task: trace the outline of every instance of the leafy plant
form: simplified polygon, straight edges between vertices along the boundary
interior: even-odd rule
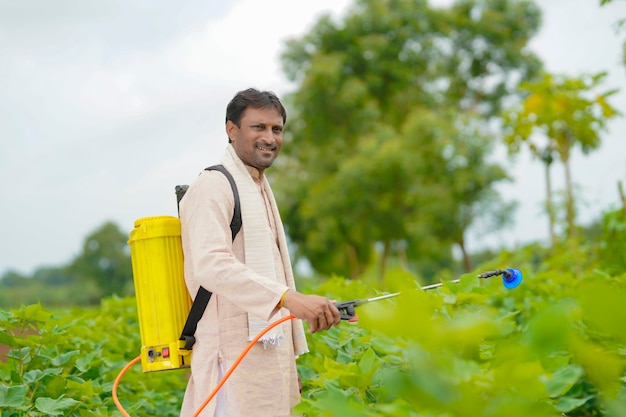
[[[36,416],[79,416],[84,417],[118,415],[111,397],[113,381],[128,360],[140,352],[139,333],[134,299],[111,298],[104,300],[100,308],[88,309],[75,309],[53,313],[44,310],[40,304],[31,305],[8,311],[0,311],[0,344],[8,346],[11,350],[0,364],[0,408],[2,417]],[[184,378],[180,371],[154,375],[129,372],[120,388],[120,397],[129,410],[163,416],[177,416],[185,384]]]
[[[464,276],[459,284],[445,283],[441,290],[426,292],[408,286],[397,299],[361,307],[359,325],[341,326],[325,335],[310,337],[311,353],[305,356],[299,366],[305,378],[303,402],[295,409],[309,416],[528,416],[614,416],[623,415],[626,406],[624,384],[626,347],[621,325],[626,317],[626,283],[623,279],[594,274],[579,279],[551,270],[536,275],[525,271],[525,283],[513,291],[502,288],[495,280],[483,282],[471,275]],[[331,281],[320,288],[332,293],[341,293],[343,285]]]

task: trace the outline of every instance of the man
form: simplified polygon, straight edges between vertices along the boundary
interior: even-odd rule
[[[196,331],[190,378],[182,405],[181,417],[193,416],[253,337],[274,321],[291,313],[301,320],[287,321],[267,334],[251,350],[220,391],[216,399],[203,410],[201,416],[256,417],[289,416],[293,407],[299,402],[299,384],[295,360],[297,356],[308,351],[301,319],[308,323],[310,332],[326,330],[340,322],[340,315],[333,302],[324,297],[296,292],[283,226],[270,186],[264,174],[265,169],[271,166],[281,149],[286,113],[281,101],[272,93],[250,89],[237,93],[227,107],[226,127],[229,143],[222,162],[236,181],[241,204],[242,228],[233,240],[230,228],[234,207],[233,193],[226,177],[218,171],[203,171],[191,185],[180,203],[180,212],[186,284],[193,296],[201,285],[213,294]]]

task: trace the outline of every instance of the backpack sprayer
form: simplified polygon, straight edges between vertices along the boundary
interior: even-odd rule
[[[192,348],[195,341],[195,331],[212,294],[201,286],[192,302],[184,279],[183,256],[180,218],[172,216],[143,217],[135,221],[134,228],[130,233],[129,242],[133,276],[142,346],[141,351],[141,362],[143,372],[170,370],[190,367],[192,358]],[[239,197],[236,185],[230,173],[220,164],[205,169],[220,171],[227,177],[233,191],[235,203],[233,216],[230,226],[233,240],[241,228],[241,215]],[[187,184],[175,186],[178,205],[188,188]]]

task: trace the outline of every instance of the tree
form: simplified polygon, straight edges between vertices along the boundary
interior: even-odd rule
[[[43,267],[37,269],[33,275],[32,279],[37,281],[46,286],[56,286],[69,284],[73,283],[73,278],[70,273],[68,273],[67,267]]]
[[[29,278],[26,276],[16,271],[9,270],[4,273],[0,279],[0,286],[7,287],[17,287],[26,285],[27,282],[29,282]]]
[[[585,155],[601,146],[601,132],[606,130],[607,121],[618,114],[617,110],[608,103],[608,98],[617,91],[613,90],[602,93],[594,93],[605,77],[606,73],[576,77],[569,77],[544,73],[539,80],[522,84],[521,88],[527,93],[522,105],[505,112],[504,119],[506,130],[504,139],[511,153],[517,153],[525,143],[533,154],[541,159],[546,168],[547,201],[546,206],[549,218],[552,243],[554,243],[554,214],[550,176],[550,166],[555,154],[564,166],[566,190],[566,236],[573,236],[575,228],[575,201],[570,163],[572,150],[578,146]]]
[[[112,222],[107,222],[86,237],[82,252],[72,263],[69,270],[80,279],[88,279],[94,281],[102,291],[102,296],[116,294],[120,295],[129,293],[129,285],[132,281],[132,269],[127,242],[128,238],[127,234],[121,232],[118,226]]]
[[[482,133],[480,128],[468,123],[449,137],[447,146],[450,151],[438,165],[439,182],[444,185],[448,196],[444,201],[436,201],[432,211],[438,214],[439,221],[430,221],[435,226],[433,232],[442,239],[450,239],[461,251],[463,268],[467,273],[473,269],[466,243],[466,232],[479,219],[487,218],[490,225],[488,232],[497,231],[508,224],[515,206],[513,202],[503,202],[494,187],[497,183],[510,180],[507,171],[501,166],[489,161],[488,157],[494,144],[493,138]]]
[[[327,16],[320,19],[310,33],[299,39],[289,41],[283,59],[285,72],[299,87],[287,99],[290,109],[290,122],[285,138],[284,157],[278,161],[285,171],[294,172],[287,180],[276,179],[275,184],[289,235],[298,248],[298,255],[307,257],[317,271],[329,273],[334,272],[357,276],[372,259],[376,248],[381,248],[381,271],[389,255],[403,259],[407,253],[414,265],[427,258],[450,259],[451,245],[457,242],[466,253],[463,235],[481,212],[476,208],[495,195],[488,190],[506,177],[504,170],[488,162],[489,143],[488,119],[497,114],[503,99],[515,91],[517,80],[532,77],[540,67],[539,60],[525,48],[528,40],[539,29],[539,9],[530,1],[498,0],[460,0],[450,8],[431,8],[427,1],[379,0],[359,0],[341,23],[335,23]],[[482,120],[481,126],[469,120]]]

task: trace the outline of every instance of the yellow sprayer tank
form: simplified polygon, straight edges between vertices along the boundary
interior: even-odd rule
[[[191,350],[182,349],[179,339],[192,304],[184,279],[180,221],[177,217],[167,216],[155,216],[136,219],[129,241],[142,347],[141,353],[142,372],[187,368],[191,365]]]

